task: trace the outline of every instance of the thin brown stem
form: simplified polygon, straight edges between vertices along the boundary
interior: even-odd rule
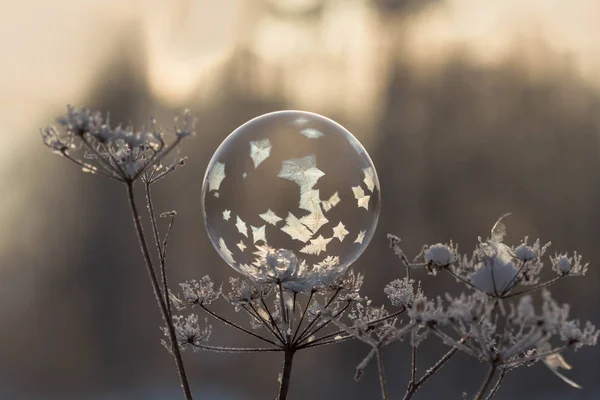
[[[279,347],[281,346],[275,342],[263,337],[240,326],[220,316],[204,306],[205,305],[199,305],[203,310],[214,318],[238,330],[247,334],[263,341]]]
[[[64,150],[61,154],[69,160],[80,166],[83,169],[93,173],[97,173],[101,175],[110,179],[116,180],[123,183],[123,179],[121,178],[107,173],[101,169],[95,166],[86,164],[76,158],[71,156]]]
[[[432,368],[428,369],[426,373],[417,381],[413,385],[409,385],[409,387],[403,399],[406,400],[411,399],[421,386],[430,378],[440,369],[458,352],[458,348],[453,348],[445,354]]]
[[[271,325],[270,329],[274,335],[278,337],[279,340],[283,342],[283,340],[284,336],[275,320],[266,303],[263,298],[260,298],[262,306],[266,312],[268,317],[269,317],[269,321]],[[258,312],[255,308],[251,306],[255,313],[258,314]],[[277,332],[274,331],[276,330]]]
[[[309,331],[312,326],[319,320],[318,316],[312,320],[302,332],[299,337],[298,342],[300,342],[306,338],[304,337],[310,336]],[[335,299],[341,290],[341,288],[338,288],[331,297],[328,301],[323,308],[323,309],[327,309],[329,306]]]
[[[268,308],[265,308],[267,313],[269,317],[269,321],[266,321],[262,315],[258,311],[252,303],[248,303],[249,308],[243,306],[243,309],[252,317],[261,322],[261,323],[273,336],[279,340],[281,344],[285,343],[278,326],[275,321],[270,312]]]
[[[387,393],[386,384],[385,371],[380,349],[381,348],[377,347],[376,352],[376,356],[378,365],[378,369],[379,379],[382,397],[382,400],[388,400],[389,398]]]
[[[292,342],[295,342],[299,331],[309,308],[315,292],[311,291],[307,302],[301,313],[300,319],[296,327],[292,340]]]
[[[307,341],[311,336],[313,336],[321,330],[330,324],[332,320],[338,318],[341,314],[347,310],[351,303],[347,301],[347,304],[335,314],[325,322],[318,326],[312,331],[308,332],[302,339],[297,342],[296,343],[300,344]]]
[[[230,347],[214,346],[201,344],[196,347],[202,350],[209,351],[221,353],[247,353],[270,352],[280,352],[284,350],[280,348],[242,348]]]
[[[495,363],[491,364],[488,372],[477,394],[475,395],[474,400],[482,400],[488,388],[491,383],[497,369],[497,367]]]
[[[494,386],[490,391],[490,392],[486,398],[486,400],[492,400],[493,398],[497,393],[502,383],[504,378],[507,371],[507,369],[503,368],[500,371],[500,373],[495,385]]]
[[[333,339],[329,338],[329,340],[320,340],[324,338],[320,338],[312,342],[309,342],[305,344],[301,345],[296,348],[298,350],[306,349],[316,347],[324,346],[332,344],[336,344],[344,342],[349,340],[354,339],[354,335],[348,335],[344,336],[334,337]]]
[[[281,382],[279,391],[278,400],[286,400],[289,389],[291,378],[291,373],[293,361],[294,354],[295,354],[293,350],[285,349],[284,363],[281,376]]]
[[[557,277],[543,283],[536,285],[533,287],[517,292],[513,293],[509,293],[503,296],[500,297],[504,299],[505,299],[517,296],[539,290],[543,288],[551,285],[555,283],[565,277],[567,275],[562,275]]]
[[[132,215],[140,246],[145,262],[147,270],[159,308],[166,323],[170,343],[171,351],[174,357],[182,386],[186,400],[193,400],[193,398],[177,339],[174,325],[168,311],[168,309],[160,288],[152,262],[147,241],[143,229],[137,205],[134,197],[133,186],[133,181],[126,182],[127,189],[127,193]]]
[[[159,258],[161,277],[163,287],[162,291],[165,301],[167,307],[168,315],[172,315],[170,299],[169,296],[168,283],[166,271],[166,260],[160,240],[160,235],[157,222],[149,183],[145,183],[146,199],[154,238]]]

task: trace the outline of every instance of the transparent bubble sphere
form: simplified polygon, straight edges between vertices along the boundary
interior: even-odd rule
[[[257,117],[240,126],[224,140],[211,159],[204,178],[202,193],[202,209],[209,238],[222,258],[236,270],[256,281],[278,280],[282,281],[315,282],[318,278],[333,277],[342,273],[364,252],[374,233],[380,210],[380,186],[375,168],[365,149],[349,131],[332,120],[317,114],[299,111],[278,111]]]

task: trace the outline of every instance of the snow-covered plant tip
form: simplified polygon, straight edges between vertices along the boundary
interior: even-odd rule
[[[598,330],[589,322],[582,324],[569,317],[569,305],[556,302],[548,290],[551,285],[585,274],[588,266],[577,253],[547,255],[550,243],[542,245],[539,239],[529,245],[527,238],[514,247],[504,243],[506,231],[502,216],[494,225],[488,239],[479,238],[471,255],[460,255],[454,243],[428,245],[412,260],[402,251],[400,238],[388,234],[392,251],[399,257],[403,273],[383,289],[390,301],[389,310],[383,305],[375,305],[359,293],[364,277],[349,270],[325,247],[329,240],[320,235],[305,253],[323,258],[309,267],[293,251],[268,247],[262,227],[253,227],[253,244],[257,249],[255,263],[235,265],[240,274],[230,279],[228,285],[215,284],[208,275],[170,288],[167,276],[167,244],[176,215],[174,211],[161,214],[167,220],[165,232],[160,232],[151,192],[153,184],[183,165],[183,158],[166,159],[181,141],[194,133],[195,121],[187,111],[171,133],[160,129],[152,119],[148,127],[137,132],[130,127],[112,127],[102,115],[84,108],[69,107],[66,116],[59,118],[60,129],[49,127],[42,131],[43,141],[50,149],[77,164],[84,170],[122,182],[125,187],[146,268],[165,326],[163,344],[173,357],[186,400],[193,398],[182,355],[185,350],[237,353],[268,352],[282,353],[283,367],[278,381],[278,399],[286,399],[291,381],[294,356],[299,352],[355,339],[366,345],[365,359],[356,367],[355,376],[357,381],[372,363],[379,373],[381,399],[388,399],[382,353],[392,342],[403,341],[412,349],[410,360],[411,369],[403,399],[409,399],[459,351],[488,366],[478,391],[472,394],[473,399],[494,398],[509,372],[521,367],[541,363],[574,388],[580,387],[560,373],[558,368],[571,369],[561,355],[569,348],[576,349],[597,344]],[[248,348],[216,346],[209,343],[211,328],[208,318],[255,338],[262,346]],[[417,277],[439,274],[450,274],[465,291],[460,296],[427,297]],[[417,369],[418,348],[425,340],[439,340],[449,348],[435,364]],[[329,221],[323,213],[312,219],[312,230],[289,216],[282,232],[306,239]],[[373,171],[366,170],[363,178],[368,191],[352,188],[359,206],[368,210],[369,196],[374,196],[379,184]],[[133,187],[139,182],[144,189],[150,220],[150,237],[144,232]],[[307,204],[315,204],[314,184],[321,175],[313,169],[308,175],[313,180],[309,184],[294,175]],[[215,312],[212,305],[220,300],[247,316],[246,322],[233,321]],[[255,165],[269,157],[265,141],[250,147]],[[312,209],[312,214],[331,209],[344,197],[334,196],[328,200],[318,201],[319,209]],[[341,242],[349,231],[341,220],[332,235]],[[312,161],[293,160],[303,172],[315,167]],[[271,209],[263,215],[265,221],[274,225],[280,220]],[[305,129],[303,135],[310,139],[323,136],[319,130]],[[236,223],[239,233],[248,232],[244,221]],[[231,250],[220,254],[232,266]],[[227,222],[232,211],[224,210],[221,218]],[[217,239],[215,245],[220,251],[222,246]],[[544,279],[546,272],[555,276]],[[548,264],[552,271],[543,271]],[[246,246],[238,246],[242,253]]]

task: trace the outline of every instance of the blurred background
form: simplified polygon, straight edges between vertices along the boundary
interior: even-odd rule
[[[367,275],[363,293],[384,304],[383,285],[404,273],[388,247],[386,233],[399,234],[409,255],[418,252],[423,244],[453,239],[469,254],[479,236],[486,237],[498,216],[510,211],[508,242],[516,243],[525,235],[554,243],[551,252],[579,250],[592,265],[587,277],[559,282],[552,290],[558,301],[572,303],[572,316],[600,324],[600,245],[600,24],[600,3],[596,0],[505,0],[501,1],[453,0],[41,0],[0,1],[0,178],[0,399],[62,400],[181,399],[172,360],[160,344],[160,318],[143,266],[122,185],[80,172],[74,165],[51,154],[41,143],[38,129],[50,124],[72,103],[111,113],[111,121],[142,125],[153,115],[167,128],[178,111],[187,106],[199,117],[198,136],[183,143],[182,153],[191,157],[187,165],[155,188],[158,211],[177,210],[179,214],[170,246],[172,283],[209,274],[219,283],[235,275],[212,248],[203,227],[200,208],[201,183],[209,158],[223,139],[240,124],[262,113],[283,109],[301,109],[324,114],[348,128],[364,144],[376,165],[383,190],[380,226],[369,248],[353,267]],[[275,396],[281,361],[278,354],[263,355],[186,353],[185,358],[198,399],[269,399]],[[354,367],[369,350],[358,342],[300,353],[294,368],[290,399],[374,399],[379,393],[374,365],[359,383],[353,381]],[[580,391],[568,387],[541,364],[508,374],[498,399],[600,399],[600,348],[564,355],[574,368],[566,374],[585,388]],[[462,391],[474,394],[486,369],[470,358],[458,356],[420,391],[417,398],[460,398]],[[403,395],[409,375],[409,347],[403,343],[386,348],[385,359],[392,398]],[[245,346],[254,343],[213,321],[212,344]],[[432,295],[463,290],[445,277],[431,278],[421,271],[425,289]],[[445,350],[434,338],[421,345],[420,366],[430,366]]]

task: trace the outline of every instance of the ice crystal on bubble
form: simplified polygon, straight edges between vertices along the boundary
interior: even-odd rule
[[[232,267],[256,282],[280,281],[287,289],[304,291],[330,283],[360,256],[370,241],[376,227],[380,206],[379,184],[375,168],[366,151],[351,133],[338,124],[320,115],[298,111],[282,111],[263,115],[240,126],[217,149],[207,169],[202,191],[202,209],[209,238],[223,259]]]

